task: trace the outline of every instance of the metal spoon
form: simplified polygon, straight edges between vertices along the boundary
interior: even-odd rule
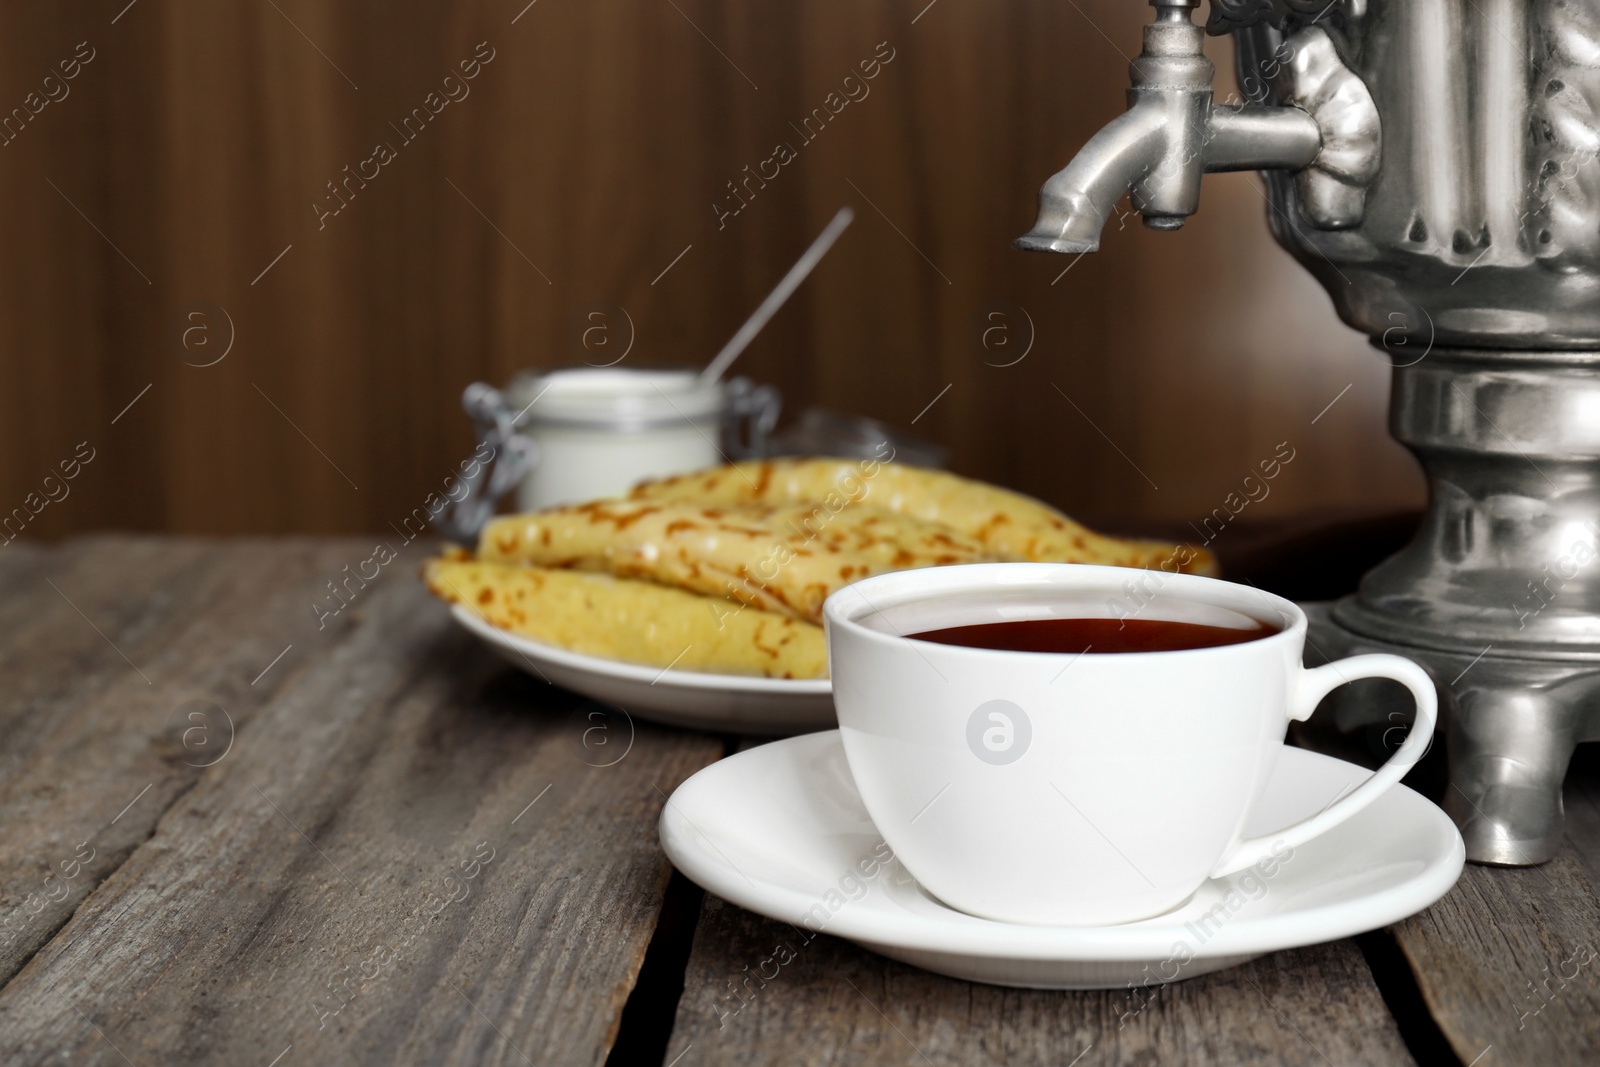
[[[852,222],[854,214],[852,207],[846,206],[840,209],[830,222],[753,313],[702,372],[700,378],[705,383],[717,381],[804,280],[840,235]]]

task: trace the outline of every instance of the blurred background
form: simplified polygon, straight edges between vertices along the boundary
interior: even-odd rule
[[[1081,518],[1123,529],[1198,523],[1285,441],[1296,456],[1246,517],[1377,514],[1421,506],[1422,477],[1385,430],[1389,367],[1269,236],[1256,174],[1208,176],[1199,216],[1172,235],[1113,219],[1101,252],[1080,259],[1015,252],[1009,242],[1032,224],[1038,186],[1125,104],[1126,68],[1150,9],[1138,0],[506,0],[330,4],[302,0],[114,0],[0,8],[0,227],[0,509],[10,512],[85,441],[95,457],[26,529],[42,538],[106,528],[216,534],[378,531],[414,510],[473,448],[459,394],[474,379],[502,383],[519,370],[609,361],[625,349],[627,366],[701,365],[711,357],[842,204],[854,205],[857,221],[737,365],[737,372],[781,389],[789,415],[810,404],[873,417],[947,446],[953,469],[1032,493]],[[880,68],[812,140],[798,128],[866,59]],[[740,184],[782,143],[796,156],[765,183]],[[1231,72],[1231,43],[1211,41],[1219,70]],[[478,66],[439,107],[463,59]],[[378,143],[394,153],[372,173]]]

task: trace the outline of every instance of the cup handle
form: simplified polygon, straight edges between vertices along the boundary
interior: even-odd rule
[[[1387,653],[1355,656],[1301,672],[1289,706],[1289,717],[1300,722],[1308,718],[1323,698],[1337,686],[1362,678],[1387,678],[1401,683],[1411,691],[1416,705],[1416,721],[1403,744],[1375,773],[1348,795],[1331,804],[1320,813],[1269,835],[1240,840],[1210,872],[1213,878],[1231,874],[1258,863],[1279,846],[1295,847],[1320,835],[1364,809],[1403,777],[1426,751],[1437,722],[1437,694],[1431,677],[1413,661]]]

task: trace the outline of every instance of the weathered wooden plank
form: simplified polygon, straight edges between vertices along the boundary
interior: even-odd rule
[[[750,1063],[823,1064],[1081,1065],[1175,1063],[1192,1064],[1412,1064],[1359,952],[1349,941],[1278,953],[1235,969],[1143,991],[1029,991],[957,981],[899,964],[823,934],[808,942],[793,928],[707,897],[668,1054],[684,1067]],[[748,980],[751,973],[771,973],[780,945],[795,956],[770,981]]]
[[[0,625],[8,635],[0,657],[0,822],[0,982],[8,978],[61,926],[87,894],[145,838],[173,799],[192,786],[206,765],[224,757],[233,735],[299,666],[334,645],[349,627],[348,622],[315,635],[309,599],[364,544],[348,541],[231,542],[95,536],[50,549],[14,544],[0,561]],[[292,641],[297,646],[264,675],[261,671]]]
[[[1468,865],[1458,886],[1430,910],[1393,928],[1434,1018],[1463,1063],[1484,1067],[1530,1063],[1589,1063],[1600,1061],[1600,904],[1595,888],[1600,882],[1600,819],[1593,761],[1580,757],[1569,777],[1566,792],[1569,846],[1542,867],[1513,869]]]
[[[667,1058],[688,1067],[726,1063],[1023,1065],[1188,1064],[1409,1064],[1413,1063],[1359,950],[1349,941],[1278,953],[1229,971],[1136,991],[1029,991],[958,981],[901,964],[826,935],[812,936],[707,895],[700,919]],[[760,980],[778,959],[793,955],[770,982]],[[766,741],[745,738],[741,751]]]
[[[136,1065],[179,1062],[342,1063],[599,1063],[603,1058],[651,933],[668,871],[653,829],[666,792],[722,751],[715,739],[609,719],[589,720],[580,701],[507,668],[454,626],[411,576],[370,589],[347,634],[297,673],[239,729],[231,757],[205,770],[142,843],[0,993],[0,1058],[9,1063],[52,1063],[91,1054],[115,1061],[107,1043]],[[591,732],[598,728],[610,733],[611,749],[599,749]]]

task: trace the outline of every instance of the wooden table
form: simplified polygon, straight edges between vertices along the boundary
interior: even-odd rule
[[[374,547],[360,540],[212,541],[97,536],[47,548],[18,541],[0,550],[0,827],[0,1063],[164,1064],[195,1062],[288,1067],[309,1064],[866,1064],[1535,1064],[1600,1063],[1600,764],[1585,755],[1568,785],[1570,844],[1550,865],[1522,871],[1469,867],[1457,888],[1427,913],[1361,938],[1276,954],[1236,969],[1142,992],[1027,992],[948,980],[821,936],[760,988],[742,982],[793,930],[705,896],[670,870],[657,841],[655,820],[673,787],[741,742],[627,721],[504,665],[455,626],[414,577],[426,548],[406,545],[375,579],[335,600],[328,585],[359,571]]]

